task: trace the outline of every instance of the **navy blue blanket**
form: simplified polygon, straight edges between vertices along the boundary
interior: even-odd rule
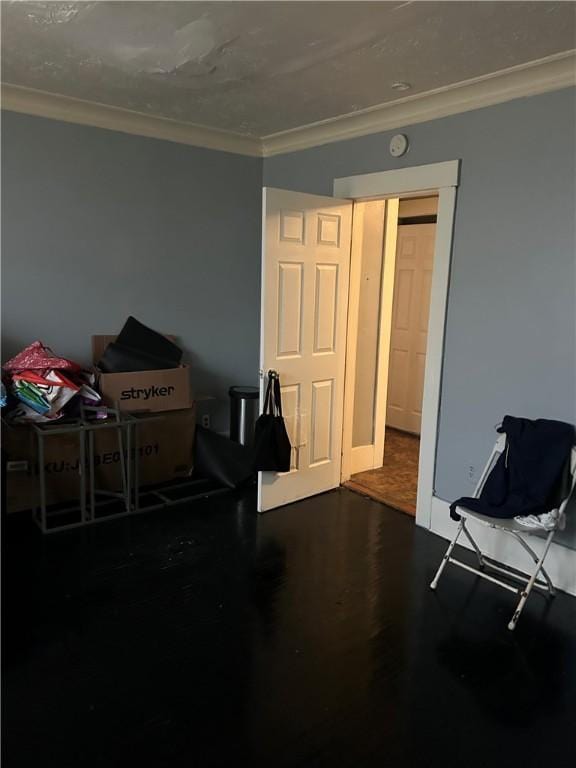
[[[451,519],[460,520],[455,508],[459,506],[484,515],[500,518],[512,518],[518,515],[540,514],[557,508],[562,500],[569,466],[571,450],[575,438],[574,427],[564,422],[540,419],[533,421],[506,415],[498,432],[506,434],[506,449],[500,456],[486,481],[479,498],[463,497],[450,504]]]

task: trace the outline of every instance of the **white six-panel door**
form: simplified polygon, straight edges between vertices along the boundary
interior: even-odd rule
[[[260,472],[258,484],[258,511],[264,511],[340,486],[343,399],[352,209],[351,201],[269,188],[265,188],[263,196],[263,233],[261,335],[261,366],[265,384],[267,371],[274,368],[280,375],[285,420],[292,446],[291,472],[281,474]]]
[[[429,311],[436,224],[417,224],[398,226],[396,265],[392,319],[386,425],[419,434],[421,422]]]

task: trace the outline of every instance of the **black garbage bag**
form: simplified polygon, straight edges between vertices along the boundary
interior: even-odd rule
[[[200,476],[215,480],[230,488],[236,489],[247,485],[254,479],[252,450],[221,435],[211,430],[198,426],[196,430],[195,445],[195,472]]]

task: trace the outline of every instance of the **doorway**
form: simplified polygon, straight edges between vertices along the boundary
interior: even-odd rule
[[[258,512],[263,512],[337,487],[351,478],[353,390],[348,380],[355,375],[355,357],[350,354],[350,324],[358,321],[360,276],[353,269],[358,262],[354,255],[359,244],[352,239],[352,220],[363,207],[355,203],[376,202],[384,208],[384,262],[382,266],[383,305],[392,311],[399,198],[438,194],[438,217],[431,289],[418,474],[416,523],[429,529],[431,525],[445,320],[454,216],[460,164],[457,160],[335,179],[332,197],[268,188],[263,191],[262,301],[260,347],[261,406],[263,402],[265,372],[273,369],[280,376],[284,418],[293,449],[291,469],[286,473],[258,472]],[[378,387],[372,442],[355,453],[383,457],[387,388]],[[376,340],[386,354],[378,352],[376,376],[387,376],[390,329]]]
[[[414,517],[416,513],[423,391],[438,201],[437,194],[400,200],[397,207],[380,201],[356,204],[364,209],[354,220],[353,241],[361,244],[354,254],[361,264],[361,279],[357,330],[351,323],[350,333],[357,335],[355,367],[352,448],[355,457],[347,487],[384,503],[391,507]],[[359,446],[369,441],[375,445],[371,456]],[[393,283],[392,309],[389,313],[390,289],[385,280]],[[386,256],[395,263],[385,271]],[[378,364],[377,354],[387,358]],[[371,441],[367,430],[373,430]],[[386,234],[390,244],[386,250]],[[395,250],[391,242],[395,236]]]
[[[405,199],[437,196],[437,220],[435,232],[434,261],[431,280],[419,450],[416,513],[416,524],[431,529],[433,507],[435,503],[434,482],[439,421],[442,366],[454,219],[461,162],[454,160],[427,165],[411,167],[335,179],[333,187],[334,196],[354,201],[354,218],[359,207],[358,203],[379,201],[385,208],[384,257],[382,271],[382,305],[391,314],[392,310],[399,198]],[[353,447],[353,416],[356,368],[354,327],[358,320],[359,293],[358,258],[358,240],[352,240],[348,322],[348,336],[344,406],[341,483],[346,483],[358,469],[356,459],[368,455],[371,448],[375,461],[384,454],[387,387],[374,387],[377,401],[373,404],[374,426],[371,446],[364,446],[362,452]],[[374,374],[387,380],[391,325],[388,332],[380,333],[377,370]]]

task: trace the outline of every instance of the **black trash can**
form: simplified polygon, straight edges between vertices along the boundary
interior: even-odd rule
[[[252,447],[254,440],[254,428],[259,409],[259,388],[251,386],[233,386],[229,388],[230,404],[230,439],[248,447]]]

